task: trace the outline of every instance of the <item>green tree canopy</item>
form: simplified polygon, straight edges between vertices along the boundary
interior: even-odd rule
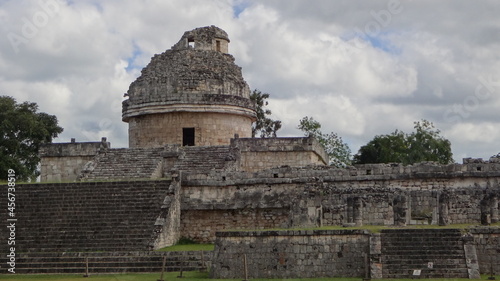
[[[277,137],[277,132],[281,127],[281,121],[277,120],[273,120],[267,116],[272,114],[271,110],[265,108],[268,104],[267,98],[268,99],[270,95],[267,93],[263,93],[259,90],[255,89],[249,98],[254,102],[257,115],[257,120],[252,125],[252,137],[256,137],[258,134],[262,138],[273,137]]]
[[[440,136],[440,131],[434,127],[433,123],[426,120],[414,122],[414,127],[415,131],[409,134],[405,134],[404,132],[397,130],[391,134],[387,135],[380,135],[376,136],[367,144],[361,147],[359,151],[354,157],[355,164],[376,163],[389,163],[393,162],[407,165],[425,161],[431,161],[438,162],[442,164],[448,164],[453,163],[450,141]]]
[[[338,167],[345,167],[351,164],[351,151],[348,145],[344,143],[341,137],[336,134],[332,132],[326,134],[320,131],[322,125],[311,117],[306,116],[299,121],[298,129],[304,132],[305,136],[312,136],[316,138],[323,146],[325,150],[329,157],[330,165]]]
[[[51,143],[53,138],[63,131],[63,128],[59,127],[56,116],[38,112],[38,105],[35,103],[25,102],[18,104],[14,98],[7,96],[0,96],[0,179],[7,179],[7,170],[11,169],[15,170],[18,180],[34,180],[39,174],[37,167],[40,161],[38,154],[40,146],[45,143]]]

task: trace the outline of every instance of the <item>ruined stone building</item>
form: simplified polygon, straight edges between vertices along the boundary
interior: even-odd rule
[[[186,32],[172,48],[154,57],[126,92],[122,118],[129,125],[129,148],[112,148],[108,141],[55,143],[41,148],[41,183],[25,185],[18,192],[19,212],[18,251],[33,252],[146,251],[172,245],[181,237],[203,242],[225,245],[227,251],[216,248],[213,276],[232,278],[242,270],[229,263],[241,260],[229,254],[239,253],[231,245],[246,251],[252,250],[251,243],[260,241],[262,249],[288,241],[302,241],[298,247],[288,245],[278,252],[260,253],[254,257],[266,257],[260,277],[290,277],[287,272],[294,268],[327,276],[361,276],[365,264],[357,251],[365,251],[370,257],[374,277],[396,276],[384,262],[384,235],[381,242],[364,232],[339,233],[285,232],[234,234],[215,234],[224,230],[240,230],[283,229],[337,225],[352,226],[372,225],[405,226],[420,224],[487,224],[499,222],[500,174],[500,157],[493,157],[487,161],[479,159],[466,159],[463,164],[439,165],[432,163],[421,163],[416,165],[384,164],[357,165],[343,169],[328,166],[328,156],[315,138],[251,138],[251,126],[256,116],[249,89],[233,56],[229,54],[229,36],[221,29],[211,25]],[[334,239],[335,246],[318,246],[324,253],[314,252],[315,259],[324,254],[337,264],[320,266],[310,261],[291,264],[303,254],[305,240],[312,239],[321,244],[328,240],[322,236]],[[473,238],[482,239],[484,247],[476,250],[500,261],[500,231],[494,230]],[[443,276],[456,277],[470,277],[474,266],[464,263],[457,271]],[[486,273],[488,263],[480,257],[479,266]],[[367,249],[376,243],[379,252]],[[5,205],[7,196],[2,196],[0,204]],[[337,271],[327,272],[333,266]],[[500,262],[495,267],[500,270]]]
[[[42,181],[53,181],[140,178],[164,178],[171,170],[210,171],[255,171],[283,165],[297,166],[324,165],[329,161],[323,149],[314,138],[251,139],[252,123],[257,119],[254,105],[250,98],[250,90],[242,75],[241,68],[234,63],[234,57],[228,53],[229,38],[226,32],[214,26],[187,31],[172,48],[159,55],[155,55],[136,80],[130,86],[123,104],[123,121],[129,124],[129,149],[112,149],[106,139],[91,143],[61,143],[48,145],[41,150],[42,162],[41,167]]]

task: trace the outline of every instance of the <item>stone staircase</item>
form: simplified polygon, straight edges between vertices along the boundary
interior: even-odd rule
[[[160,213],[164,199],[169,193],[170,181],[122,181],[120,182],[94,182],[42,184],[20,184],[16,186],[16,253],[47,252],[108,251],[119,251],[148,250],[152,239],[155,239],[155,222]],[[0,198],[0,206],[7,206],[7,188],[2,187],[2,194]],[[8,237],[9,233],[7,227],[0,227],[0,237]],[[0,251],[7,254],[8,246],[7,242],[0,244]],[[7,211],[0,212],[0,220],[7,222]]]
[[[179,159],[174,165],[173,170],[190,171],[200,171],[219,170],[223,170],[235,164],[236,156],[231,151],[230,146],[205,146],[201,147],[191,146],[185,146],[187,147],[182,147]]]
[[[211,251],[164,252],[150,251],[135,251],[133,252],[97,252],[43,253],[27,253],[19,254],[17,258],[16,273],[19,274],[87,274],[120,273],[132,273],[161,272],[164,256],[166,261],[165,271],[172,272],[187,271],[206,270],[210,267],[210,263],[212,255]],[[3,262],[0,266],[0,272],[6,272],[2,268],[6,267]]]
[[[101,150],[94,160],[86,165],[85,165],[79,179],[82,180],[99,180],[122,179],[149,179],[162,177],[162,173],[161,169],[163,147],[159,147],[157,148],[126,148]]]
[[[382,274],[383,278],[410,278],[414,277],[421,278],[469,278],[469,274],[465,257],[464,244],[460,230],[456,229],[395,229],[393,230],[382,230],[381,237],[381,246]],[[414,270],[421,270],[421,276],[413,276]]]

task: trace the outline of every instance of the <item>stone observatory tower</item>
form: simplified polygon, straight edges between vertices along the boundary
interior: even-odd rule
[[[129,147],[156,147],[168,144],[177,144],[186,146],[205,146],[228,145],[236,133],[241,137],[251,137],[251,124],[255,121],[256,117],[253,103],[250,99],[250,90],[242,75],[241,68],[234,63],[234,57],[228,53],[228,45],[230,41],[226,32],[218,27],[210,26],[195,29],[184,33],[180,41],[170,49],[159,55],[155,55],[136,80],[131,84],[127,93],[128,99],[123,102],[122,120],[129,123]]]

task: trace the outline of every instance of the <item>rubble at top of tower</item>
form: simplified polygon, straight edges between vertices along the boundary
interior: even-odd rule
[[[191,31],[186,31],[180,40],[170,49],[175,50],[187,49],[192,48],[198,50],[207,50],[218,51],[224,53],[228,53],[228,44],[230,41],[227,33],[223,30],[217,27],[212,25],[212,26],[197,28]]]
[[[241,67],[235,64],[235,60],[233,56],[227,53],[229,41],[227,33],[223,30],[214,26],[208,26],[185,32],[179,42],[161,54],[154,55],[148,65],[142,69],[141,74],[131,85],[125,96],[129,98],[123,102],[123,120],[127,122],[130,117],[148,114],[163,113],[173,111],[179,111],[178,105],[183,105],[183,110],[196,111],[198,106],[209,106],[213,107],[229,106],[233,107],[254,119],[255,113],[253,103],[250,99],[250,89],[243,77]]]

